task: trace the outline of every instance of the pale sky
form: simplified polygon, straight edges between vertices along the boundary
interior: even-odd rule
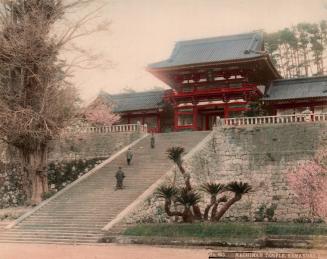
[[[140,91],[151,89],[155,86],[168,87],[145,70],[146,66],[151,63],[167,59],[177,41],[207,37],[243,33],[262,29],[268,32],[276,31],[296,24],[300,22],[318,22],[327,18],[327,0],[110,0],[108,4],[101,12],[101,17],[112,22],[109,30],[84,38],[82,44],[93,53],[98,53],[103,60],[110,60],[113,64],[112,68],[108,69],[99,68],[91,70],[76,70],[73,80],[80,91],[81,96],[85,101],[94,98],[101,89],[113,94],[121,92],[125,86]]]

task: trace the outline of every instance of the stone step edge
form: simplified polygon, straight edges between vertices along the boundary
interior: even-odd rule
[[[173,166],[165,173],[155,182],[139,196],[129,205],[122,211],[101,230],[106,231],[108,231],[115,225],[119,223],[127,216],[131,213],[143,202],[152,195],[152,194],[156,189],[158,187],[163,183],[164,183],[167,178],[173,176],[174,172],[174,166]],[[203,148],[206,144],[208,142],[212,139],[213,134],[213,130],[211,132],[197,143],[183,158],[184,161],[191,159],[194,154]]]
[[[40,204],[30,211],[24,214],[12,223],[5,227],[5,229],[9,229],[13,227],[21,222],[32,214],[40,209],[51,201],[55,199],[76,185],[90,176],[94,174],[103,167],[121,155],[130,148],[134,146],[142,140],[146,138],[149,134],[144,134],[144,136],[142,136],[128,145],[123,148],[111,156],[106,160],[73,182],[64,188],[48,199],[40,203]]]

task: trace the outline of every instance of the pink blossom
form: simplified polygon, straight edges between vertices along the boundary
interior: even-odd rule
[[[306,161],[301,163],[297,166],[288,172],[288,182],[290,187],[295,194],[300,203],[304,206],[309,209],[310,215],[312,218],[316,217],[327,218],[327,171],[325,167],[321,165],[321,159],[314,159],[314,161]]]
[[[116,122],[120,119],[119,115],[113,113],[112,108],[111,106],[105,104],[99,103],[96,104],[91,106],[85,111],[85,117],[87,121],[93,124],[99,125],[110,126]]]

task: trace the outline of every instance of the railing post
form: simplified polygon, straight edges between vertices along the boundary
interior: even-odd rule
[[[141,128],[141,124],[140,121],[137,121],[137,127],[136,132],[139,133],[140,133]]]
[[[219,127],[223,126],[223,123],[219,115],[218,117],[217,115],[216,120],[216,126]]]

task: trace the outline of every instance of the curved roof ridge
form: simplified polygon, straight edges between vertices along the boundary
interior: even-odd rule
[[[283,82],[300,81],[308,81],[306,80],[314,81],[326,79],[327,81],[327,75],[322,75],[318,76],[302,77],[293,78],[289,78],[277,79],[272,82],[272,83],[277,82],[277,83],[279,82]]]
[[[254,32],[250,32],[237,34],[231,35],[225,35],[213,37],[209,37],[203,38],[194,39],[178,41],[177,40],[176,45],[179,44],[187,44],[213,42],[220,41],[237,40],[241,38],[252,38],[257,35],[261,35],[260,34],[259,30]]]
[[[201,64],[206,63],[229,61],[253,58],[263,56],[261,52],[263,44],[263,36],[262,32],[257,31],[253,32],[240,34],[198,39],[177,42],[169,58],[165,60],[154,63],[148,65],[148,68],[152,69],[156,69],[174,67],[185,65]]]
[[[112,103],[114,103],[113,110],[115,112],[124,112],[142,110],[157,109],[163,106],[163,98],[165,89],[161,90],[153,90],[138,92],[129,93],[115,94],[112,95],[103,91],[98,96],[103,96],[105,101]]]

